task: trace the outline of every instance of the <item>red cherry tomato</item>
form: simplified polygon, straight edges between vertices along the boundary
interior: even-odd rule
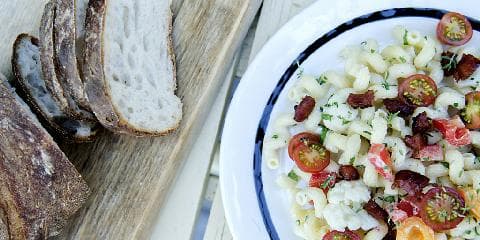
[[[392,162],[390,156],[390,154],[386,148],[384,144],[375,144],[371,145],[370,149],[367,155],[368,160],[375,166],[376,171],[380,174],[386,179],[392,181],[393,181],[394,178],[392,172]]]
[[[463,117],[466,122],[466,127],[469,129],[479,129],[480,127],[480,92],[478,91],[468,93],[465,97],[466,99],[466,106],[464,111],[462,114]]]
[[[445,14],[440,21],[437,26],[437,37],[442,43],[455,46],[459,46],[464,44],[469,41],[472,37],[473,33],[471,24],[466,17],[461,14],[453,12],[448,12],[450,13]]]
[[[419,150],[415,152],[414,153],[413,157],[419,159],[427,161],[435,161],[444,160],[443,151],[440,145],[436,144],[432,145],[428,145],[423,147]]]
[[[323,147],[320,143],[315,143],[310,142],[298,145],[293,151],[293,159],[298,167],[300,169],[305,172],[312,173],[316,173],[320,172],[328,166],[330,162],[330,152]]]
[[[435,100],[437,96],[437,88],[436,84],[433,79],[426,75],[422,74],[415,74],[405,79],[400,83],[398,93],[398,98],[407,104],[415,106],[428,106],[432,104]]]
[[[356,233],[352,231],[348,230],[342,232],[340,231],[335,230],[327,233],[323,238],[323,240],[359,240],[361,239],[359,235]]]
[[[309,186],[311,187],[315,187],[320,188],[322,189],[324,193],[327,193],[331,187],[332,188],[335,184],[338,175],[334,172],[329,172],[323,171],[321,172],[312,174],[312,175],[309,182]]]
[[[306,132],[302,132],[302,133],[297,134],[292,137],[289,142],[288,151],[288,153],[291,159],[293,159],[293,155],[294,149],[300,145],[307,145],[311,143],[320,143],[321,139],[319,135],[314,134]]]
[[[442,133],[443,137],[451,144],[455,146],[463,146],[471,143],[470,131],[467,129],[461,120],[458,115],[449,120],[447,119],[435,119],[431,122],[435,128]]]
[[[419,214],[424,222],[434,230],[437,231],[442,231],[455,228],[463,219],[466,213],[465,205],[465,201],[457,190],[449,187],[442,186],[440,187],[435,187],[429,190],[424,196],[420,204],[420,210]]]

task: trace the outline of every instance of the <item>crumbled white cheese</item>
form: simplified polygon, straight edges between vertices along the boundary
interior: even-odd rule
[[[464,239],[477,239],[478,235],[477,236],[476,232],[480,232],[480,226],[477,226],[478,222],[476,221],[471,218],[466,218],[461,222],[454,228],[450,230],[449,230],[448,234],[452,236],[453,237],[460,237]]]
[[[324,209],[323,213],[324,217],[331,229],[342,231],[346,228],[351,230],[355,230],[359,229],[368,230],[378,226],[379,225],[378,221],[371,216],[364,210],[360,208],[358,209],[354,209],[344,204],[339,204],[329,203]]]
[[[364,203],[369,201],[370,197],[370,191],[368,187],[360,180],[354,181],[341,181],[335,184],[333,188],[329,190],[328,195],[328,202],[330,203],[337,204],[342,203],[346,205],[350,205],[353,203]]]

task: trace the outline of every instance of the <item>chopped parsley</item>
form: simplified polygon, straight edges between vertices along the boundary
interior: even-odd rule
[[[384,81],[380,84],[387,90],[390,90],[390,86],[393,86],[391,85],[386,81]]]
[[[321,132],[320,135],[321,142],[324,143],[325,141],[326,136],[328,132],[328,129],[325,127],[323,127]]]
[[[442,66],[442,69],[449,71],[456,69],[457,65],[457,59],[456,61],[457,55],[458,54],[453,54],[451,57],[447,56],[442,56],[442,60],[447,60],[447,62],[446,64]]]
[[[365,131],[362,132],[369,135],[371,135],[371,132],[365,130]]]
[[[408,41],[407,36],[408,32],[409,31],[405,29],[403,37],[403,45],[408,45],[409,44]]]
[[[296,221],[297,225],[300,225],[301,223],[301,221],[297,219]]]
[[[402,63],[406,63],[406,59],[402,56],[400,56],[399,59]]]
[[[272,135],[272,139],[278,139],[279,136],[277,134],[273,134],[275,135]]]
[[[337,109],[339,105],[338,106],[338,102],[334,102],[332,103],[328,103],[323,106],[326,107],[330,107],[335,106]]]
[[[458,108],[459,104],[455,102],[453,105],[455,108]]]
[[[387,123],[390,127],[392,125],[392,121],[397,117],[398,117],[398,115],[400,112],[399,111],[395,113],[391,113],[389,112],[386,118],[387,122]]]
[[[371,53],[375,53],[375,49],[371,49],[371,51],[370,49]]]
[[[335,178],[335,176],[329,175],[320,186],[321,189],[326,189],[330,186],[331,180],[332,182]]]
[[[345,117],[339,116],[339,119],[343,120],[342,121],[342,125],[345,125],[350,123],[351,121],[344,118]]]
[[[364,46],[368,43],[366,41],[362,41],[361,44],[362,45]]]
[[[325,75],[323,75],[319,76],[319,77],[315,79],[319,85],[322,85],[326,83],[328,79]]]
[[[380,197],[378,198],[381,200],[385,202],[391,203],[395,202],[395,196],[391,195],[390,196]]]
[[[299,181],[299,177],[292,169],[288,174],[287,176],[294,181],[297,182]]]
[[[352,157],[349,162],[351,166],[352,165],[353,165],[355,161],[355,157]]]
[[[323,113],[322,115],[322,119],[325,120],[329,120],[330,121],[331,120],[333,116],[329,114]]]

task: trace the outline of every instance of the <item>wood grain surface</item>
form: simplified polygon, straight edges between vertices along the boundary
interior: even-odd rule
[[[184,158],[189,151],[193,140],[197,138],[198,132],[229,67],[233,57],[245,35],[262,0],[179,0],[174,2],[172,10],[175,14],[174,31],[174,41],[177,60],[178,94],[184,102],[184,116],[180,128],[170,136],[159,138],[137,138],[115,135],[104,131],[96,142],[91,144],[63,146],[67,154],[81,172],[92,190],[92,196],[58,239],[148,239],[152,225],[165,196],[169,190],[169,186]],[[38,25],[44,0],[9,0],[0,2],[0,18],[5,25],[0,29],[1,71],[8,75],[11,44],[16,35],[22,32],[37,34]]]
[[[258,22],[256,26],[252,26],[252,31],[254,31],[252,42],[244,42],[249,46],[245,46],[240,61],[240,65],[236,72],[237,77],[242,77],[249,63],[254,59],[257,54],[270,38],[272,36],[289,20],[301,11],[313,3],[316,0],[264,0],[260,14],[258,18]],[[234,239],[225,218],[225,212],[221,197],[220,198],[221,192],[220,187],[218,187],[212,206],[204,238],[204,240],[229,240]]]

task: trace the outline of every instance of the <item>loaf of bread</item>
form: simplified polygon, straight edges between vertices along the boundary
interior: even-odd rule
[[[15,78],[12,84],[16,89],[17,93],[26,101],[32,111],[38,116],[41,123],[54,136],[69,142],[85,142],[93,140],[99,127],[97,122],[92,122],[70,118],[60,107],[47,89],[42,74],[40,60],[40,52],[37,39],[26,34],[20,34],[14,43],[12,61],[12,68]]]
[[[88,197],[89,190],[83,179],[56,144],[49,134],[44,130],[25,104],[14,93],[12,89],[8,87],[4,77],[0,75],[0,197],[0,238],[13,240],[20,239],[45,239],[51,236],[57,235],[66,222],[82,205]]]
[[[138,136],[156,136],[166,134],[177,128],[182,117],[182,104],[179,98],[175,95],[176,83],[174,57],[171,38],[172,16],[169,5],[169,1],[135,0],[91,0],[87,9],[86,24],[86,43],[83,73],[86,92],[92,108],[98,119],[105,127],[115,132],[132,134]]]

